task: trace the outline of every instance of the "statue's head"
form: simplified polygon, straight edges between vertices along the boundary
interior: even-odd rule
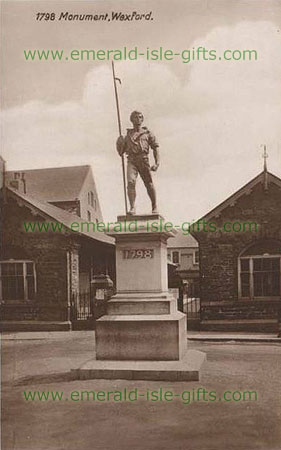
[[[141,112],[137,111],[133,111],[130,116],[130,120],[133,124],[134,126],[137,125],[141,125],[144,119],[143,114]]]

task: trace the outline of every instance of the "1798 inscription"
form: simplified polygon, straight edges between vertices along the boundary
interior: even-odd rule
[[[141,259],[148,258],[152,259],[154,257],[154,253],[153,249],[126,249],[124,250],[123,251],[123,259]]]

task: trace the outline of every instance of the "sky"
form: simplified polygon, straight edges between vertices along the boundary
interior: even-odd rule
[[[124,212],[121,162],[115,148],[118,130],[110,61],[24,61],[23,49],[97,49],[140,48],[181,50],[202,47],[216,50],[219,55],[226,49],[255,49],[258,56],[257,61],[192,61],[185,64],[179,59],[172,61],[115,61],[115,71],[123,83],[118,87],[123,135],[130,126],[129,117],[131,111],[137,109],[143,112],[146,126],[155,134],[160,145],[160,166],[154,177],[160,214],[177,224],[201,217],[258,174],[263,168],[262,145],[267,144],[268,170],[281,177],[281,102],[281,2],[271,0],[235,0],[113,1],[8,1],[1,1],[2,17],[2,71],[1,152],[7,163],[7,170],[18,170],[91,164],[96,182],[104,219],[111,221]],[[152,12],[153,20],[146,22],[40,22],[35,20],[36,12],[66,12],[96,14],[117,11],[128,13],[136,10],[141,13]],[[137,212],[150,213],[150,203],[141,180],[137,182]]]

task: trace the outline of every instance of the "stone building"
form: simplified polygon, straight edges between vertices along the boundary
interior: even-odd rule
[[[5,172],[4,163],[0,158],[1,180],[5,179],[5,189],[0,189],[1,226],[0,277],[0,308],[2,329],[10,330],[31,329],[70,329],[73,305],[72,300],[76,298],[78,307],[83,310],[83,320],[89,313],[91,279],[99,274],[108,274],[115,284],[115,241],[102,231],[94,231],[91,225],[103,221],[102,213],[95,182],[90,166],[82,166]],[[169,282],[173,284],[175,277],[175,268],[180,269],[176,264],[168,264]],[[30,225],[28,233],[24,224],[36,224],[33,232]],[[181,269],[189,269],[183,262],[185,255],[183,255]],[[190,258],[194,260],[193,249]]]
[[[189,297],[199,297],[199,255],[198,242],[189,234],[184,234],[179,230],[175,237],[168,240],[167,253],[168,251],[168,262],[172,263],[177,269],[173,272],[175,277],[170,277],[169,284],[172,287],[176,287],[180,284],[188,284]]]
[[[199,244],[200,287],[201,307],[201,330],[211,330],[276,331],[278,327],[278,313],[280,309],[281,281],[280,271],[281,267],[281,179],[268,172],[265,164],[264,171],[257,176],[218,206],[200,219],[192,232]]]
[[[89,221],[102,221],[103,219],[96,186],[92,171],[90,165],[78,166],[56,168],[37,169],[20,171],[6,171],[6,185],[13,187],[18,191],[34,197],[39,200],[52,204],[85,219]]]
[[[83,228],[82,224],[87,218],[87,210],[91,213],[93,223],[102,219],[101,213],[91,169],[87,165],[80,168],[42,169],[42,179],[46,180],[47,188],[43,189],[39,170],[33,171],[17,172],[15,176],[6,177],[5,197],[1,199],[2,241],[0,264],[0,298],[3,329],[70,329],[71,300],[81,292],[90,292],[90,281],[95,274],[108,273],[114,281],[115,273],[115,249],[113,239],[101,232]],[[28,233],[25,224],[37,224],[33,232],[30,227]],[[43,225],[50,226],[46,232]],[[50,180],[46,175],[46,171],[50,174]],[[59,178],[54,177],[55,172]],[[75,229],[71,226],[77,224]],[[23,325],[27,322],[27,328]]]

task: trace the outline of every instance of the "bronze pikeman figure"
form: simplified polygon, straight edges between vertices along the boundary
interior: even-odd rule
[[[133,125],[133,128],[127,129],[127,134],[125,137],[119,136],[117,143],[117,151],[121,157],[125,152],[127,155],[127,190],[130,206],[128,214],[133,215],[135,214],[135,209],[136,189],[135,187],[138,174],[140,174],[146,188],[152,204],[152,213],[157,213],[156,194],[151,172],[155,172],[159,166],[159,146],[154,135],[145,127],[142,125],[144,118],[143,114],[138,111],[133,111],[130,116],[130,119]],[[151,147],[155,161],[154,165],[150,166],[149,159],[149,151]]]

